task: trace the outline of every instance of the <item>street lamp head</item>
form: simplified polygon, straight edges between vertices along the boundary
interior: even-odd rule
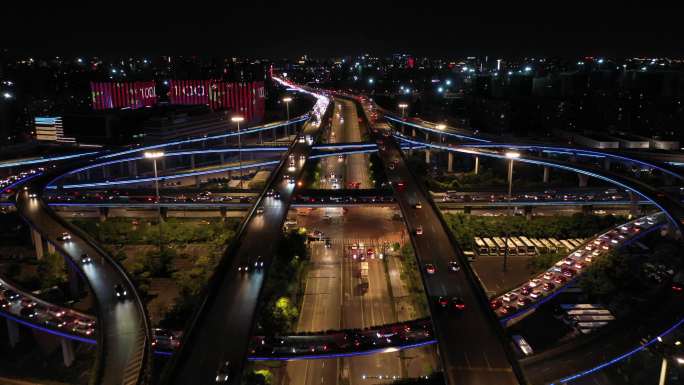
[[[520,153],[519,152],[511,151],[507,151],[505,154],[506,158],[513,159],[519,158],[520,157]]]
[[[284,97],[282,100],[283,102],[288,103],[292,101],[292,98],[290,97]]]
[[[232,118],[231,116],[231,121],[236,122],[242,122],[244,121],[244,117],[240,116],[233,116]]]
[[[437,124],[436,127],[439,130],[445,130],[447,128],[446,124]]]
[[[677,356],[676,360],[678,364],[683,365],[684,365],[684,358],[678,357]]]
[[[157,159],[162,157],[166,154],[162,151],[145,151],[144,153],[144,157],[148,159]]]

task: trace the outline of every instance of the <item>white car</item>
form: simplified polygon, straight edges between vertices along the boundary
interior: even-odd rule
[[[422,226],[418,226],[415,231],[416,235],[422,235],[423,233],[423,228]]]
[[[71,240],[71,236],[69,233],[65,232],[63,232],[57,239],[60,241],[66,242]]]

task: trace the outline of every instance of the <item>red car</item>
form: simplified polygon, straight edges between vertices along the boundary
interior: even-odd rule
[[[397,186],[396,189],[400,192],[405,190],[405,183],[402,181],[398,181],[396,185]]]
[[[429,274],[434,274],[436,271],[436,269],[434,265],[430,263],[429,263],[425,265],[426,272]]]
[[[567,282],[567,278],[563,276],[559,275],[555,277],[554,282],[557,284],[561,285]]]
[[[501,307],[503,303],[502,302],[501,300],[495,299],[490,301],[490,308],[493,310],[495,310]]]

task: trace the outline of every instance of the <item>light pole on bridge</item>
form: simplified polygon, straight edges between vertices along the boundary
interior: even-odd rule
[[[505,156],[508,160],[508,180],[507,209],[508,213],[512,218],[511,207],[512,209],[511,202],[512,186],[513,170],[514,160],[520,157],[520,153],[512,151],[505,152]],[[510,231],[507,230],[504,244],[505,250],[503,262],[503,272],[507,272],[507,262],[509,251]]]
[[[240,122],[244,121],[244,117],[240,116],[233,116],[232,118],[231,116],[231,121],[237,123],[238,143],[239,162],[240,176],[240,180],[239,185],[242,190],[243,187],[243,181],[242,158],[241,143],[240,126]]]
[[[162,151],[145,151],[144,154],[144,158],[153,160],[153,166],[155,182],[156,198],[157,209],[158,217],[159,239],[159,252],[161,257],[162,252],[163,248],[162,236],[162,223],[161,206],[160,197],[158,176],[157,165],[157,159],[163,158],[166,154]]]

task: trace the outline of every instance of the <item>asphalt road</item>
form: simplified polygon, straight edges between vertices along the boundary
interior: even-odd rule
[[[461,262],[450,242],[446,232],[438,218],[439,214],[432,209],[404,162],[399,148],[394,141],[385,138],[386,150],[379,153],[385,165],[388,178],[395,184],[402,180],[406,186],[404,191],[396,191],[395,194],[413,238],[417,256],[422,267],[427,263],[433,263],[437,269],[436,274],[430,275],[422,271],[426,287],[433,309],[433,321],[436,328],[448,383],[452,385],[461,384],[493,384],[502,385],[518,383],[504,349],[496,331],[492,329],[488,307],[480,302],[463,269],[456,273],[448,272],[448,261],[457,260]],[[466,304],[466,308],[460,315],[450,311],[435,311],[433,296],[460,296]],[[415,235],[415,231],[418,226],[422,226],[424,231],[423,235]],[[393,171],[386,167],[390,162],[397,162]],[[422,209],[412,208],[418,201],[424,205]]]
[[[351,257],[349,245],[363,241],[366,248],[384,242],[400,242],[404,228],[403,223],[391,219],[397,208],[369,208],[359,207],[349,209],[341,218],[325,219],[326,209],[300,210],[303,215],[297,216],[299,224],[309,230],[319,230],[331,239],[332,248],[325,248],[323,243],[312,243],[312,265],[307,278],[298,327],[298,331],[319,331],[329,329],[369,327],[398,321],[397,316],[392,309],[392,297],[389,292],[388,275],[383,261],[368,258],[369,266],[369,289],[364,294],[358,290],[358,273],[359,263]],[[432,346],[404,352],[386,353],[340,359],[293,361],[287,363],[287,373],[290,384],[336,384],[339,379],[346,379],[351,384],[390,383],[393,377],[409,376],[414,377],[426,374],[426,367],[435,367]],[[402,363],[402,356],[409,358]],[[296,216],[291,212],[290,217]]]
[[[213,382],[218,368],[226,361],[230,361],[237,378],[244,363],[259,294],[264,278],[263,272],[254,272],[250,274],[240,274],[237,269],[239,263],[260,255],[266,264],[270,264],[275,248],[276,241],[282,234],[282,226],[288,211],[289,202],[294,186],[283,180],[283,174],[300,175],[304,162],[298,160],[300,155],[309,156],[310,144],[296,142],[291,151],[296,161],[294,171],[289,171],[287,166],[281,168],[274,178],[272,187],[280,193],[280,199],[265,197],[261,204],[264,209],[264,214],[250,216],[241,237],[235,240],[237,247],[230,262],[231,266],[220,280],[214,294],[208,298],[194,331],[177,361],[173,371],[168,377],[169,382],[175,384],[208,384]],[[302,134],[315,136],[319,127],[306,124]]]
[[[122,275],[122,271],[116,268],[112,260],[86,240],[79,237],[52,214],[42,200],[28,198],[28,192],[19,192],[16,205],[19,212],[43,237],[49,239],[64,256],[70,258],[71,262],[82,272],[97,300],[98,331],[103,343],[101,377],[100,384],[135,384],[144,366],[145,351],[149,349],[149,330],[146,330],[145,315],[142,303],[135,301],[133,295],[134,289]],[[128,293],[128,299],[118,300],[113,289],[115,284],[121,284]],[[63,242],[56,240],[64,232],[69,232],[72,237],[71,242]],[[93,260],[91,264],[81,265],[80,258],[86,252]],[[29,191],[37,191],[40,187],[35,184],[29,184]]]

